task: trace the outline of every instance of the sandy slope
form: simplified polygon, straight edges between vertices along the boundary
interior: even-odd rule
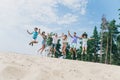
[[[118,66],[113,66],[101,64],[94,63],[90,63],[77,61],[68,60],[58,59],[49,58],[36,56],[25,55],[10,53],[8,54],[4,53],[0,53],[0,80],[120,80],[120,67]]]

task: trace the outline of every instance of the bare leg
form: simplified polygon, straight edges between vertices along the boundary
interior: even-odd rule
[[[85,51],[85,47],[82,47],[82,53],[83,55]]]
[[[73,48],[70,48],[71,58],[73,58]]]
[[[56,53],[56,48],[54,48],[54,57]]]
[[[66,58],[66,45],[64,45],[63,54],[64,58]]]
[[[73,48],[70,48],[70,51],[73,55],[73,50],[74,52]]]
[[[85,46],[84,48],[85,58],[86,62],[88,58],[87,51],[87,46]]]
[[[84,51],[85,53],[86,55],[87,53],[87,46],[86,46]]]
[[[64,44],[62,47],[62,54],[63,56],[64,48]]]
[[[34,43],[38,43],[38,41],[34,40],[32,41],[28,44],[33,46]]]
[[[31,42],[28,44],[31,45],[33,43]]]
[[[33,43],[38,43],[38,41],[33,41]]]
[[[84,58],[85,47],[83,45],[82,47],[82,51],[81,56],[81,60],[85,59]]]
[[[45,45],[42,45],[42,49],[41,47],[37,52],[41,51],[41,54],[45,48]]]
[[[41,48],[36,52],[38,52],[43,48]]]
[[[75,57],[77,57],[76,50],[76,48],[73,48],[75,55]]]
[[[67,45],[63,44],[62,51],[63,58],[66,58],[66,46]]]
[[[43,45],[41,50],[41,54],[45,48],[45,45]]]
[[[56,50],[54,47],[54,55],[56,51]]]
[[[35,40],[33,42],[32,40],[32,45],[35,44],[37,44],[39,42]]]
[[[62,50],[64,56],[65,54],[65,45],[63,45],[63,49]]]

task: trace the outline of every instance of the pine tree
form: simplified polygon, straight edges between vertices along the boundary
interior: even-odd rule
[[[119,20],[120,18],[120,13],[119,14]],[[119,13],[120,11],[120,9],[118,9]]]
[[[113,21],[109,22],[107,26],[108,26],[108,31],[106,32],[104,32],[103,37],[103,48],[105,57],[104,60],[105,58],[105,63],[112,64],[114,64],[114,61],[116,60],[115,56],[116,57],[117,54],[118,56],[117,51],[117,45],[115,44],[116,42],[115,43],[116,36],[118,33],[118,29],[115,23],[117,22],[115,20],[111,20]]]
[[[100,41],[100,37],[97,30],[97,29],[96,25],[93,33],[93,37],[95,39],[93,40],[95,44],[94,45],[94,61],[99,61],[98,57],[98,53],[97,53],[100,49],[100,45],[99,47]]]
[[[116,32],[117,36],[116,34],[116,40],[117,50],[116,54],[113,55],[113,64],[120,65],[120,31]],[[120,28],[120,22],[117,26],[116,24],[117,29]],[[120,18],[120,13],[119,14],[119,20]],[[118,9],[119,13],[120,11],[120,9]]]
[[[57,59],[60,55],[61,56],[60,48],[61,50],[60,38],[57,43],[56,51],[55,56]]]
[[[117,45],[116,45],[114,40],[116,35],[118,34],[116,34],[118,31],[116,24],[115,25],[116,21],[114,20],[112,20],[109,24],[109,29],[108,27],[109,31],[109,53],[108,57],[110,57],[108,59],[110,64],[112,63],[112,59],[113,55],[112,57],[113,53],[115,55],[117,52]]]
[[[96,25],[93,32],[93,36],[90,37],[95,39],[91,40],[89,40],[88,43],[88,50],[89,56],[89,60],[92,61],[98,62],[99,60],[97,51],[98,52],[100,49],[100,45],[99,47],[100,41],[100,39],[97,29]]]

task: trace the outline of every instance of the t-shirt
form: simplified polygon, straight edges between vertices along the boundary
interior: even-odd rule
[[[82,40],[82,44],[87,44],[88,38],[83,38]]]
[[[31,33],[33,34],[33,39],[37,39],[38,33],[39,32],[35,32]]]
[[[46,41],[48,46],[52,45],[53,38],[52,37],[48,37]]]
[[[70,38],[72,38],[72,43],[77,43],[77,39],[80,37],[75,36]]]
[[[57,44],[59,38],[54,36],[52,37],[53,39],[53,43],[56,44]]]
[[[68,40],[67,39],[63,40],[65,39],[62,39],[62,43],[68,43]]]

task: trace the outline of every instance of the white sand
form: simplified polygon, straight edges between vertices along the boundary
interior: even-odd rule
[[[95,63],[83,62],[79,61],[65,60],[61,59],[57,59],[42,57],[36,56],[26,55],[11,53],[0,53],[0,80],[120,80],[120,67],[118,66],[107,65]]]

